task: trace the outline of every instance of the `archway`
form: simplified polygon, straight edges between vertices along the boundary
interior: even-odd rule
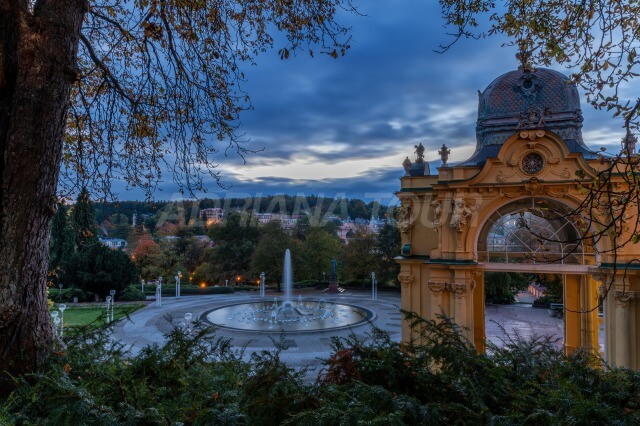
[[[580,225],[585,226],[581,219],[570,215],[573,210],[570,206],[558,200],[544,197],[527,197],[508,202],[500,206],[490,213],[477,232],[476,241],[478,268],[485,272],[480,279],[485,279],[487,272],[518,273],[559,274],[562,278],[562,302],[554,307],[563,313],[563,339],[565,350],[569,353],[579,348],[595,351],[599,350],[598,285],[589,274],[589,265],[594,264],[596,254],[588,240],[582,238],[584,232],[579,229]],[[486,316],[475,315],[475,322],[484,321],[484,326],[486,331]],[[478,323],[474,326],[479,329]],[[486,283],[481,287],[486,288]]]
[[[438,149],[443,163],[434,175],[424,156],[425,148],[417,144],[415,161],[405,158],[401,187],[397,194],[401,204],[397,219],[402,238],[402,250],[397,260],[400,265],[399,281],[402,285],[402,308],[432,320],[443,311],[463,327],[467,336],[481,351],[484,343],[484,271],[520,271],[562,274],[564,278],[565,346],[568,353],[579,348],[596,351],[598,321],[596,308],[600,289],[604,307],[606,346],[606,360],[612,365],[640,369],[640,266],[626,267],[634,259],[640,259],[640,243],[612,248],[610,235],[600,234],[598,252],[579,236],[586,234],[586,220],[565,215],[585,200],[584,185],[589,185],[605,167],[600,153],[589,148],[582,139],[582,118],[577,88],[561,73],[544,69],[518,69],[498,77],[480,94],[476,130],[477,147],[470,159],[448,165],[450,151],[445,145]],[[612,220],[613,210],[601,205],[587,208],[587,214],[605,227]],[[621,240],[637,241],[632,228],[621,227]],[[625,181],[612,175],[610,185],[624,189]],[[412,338],[410,324],[404,323],[403,339]]]

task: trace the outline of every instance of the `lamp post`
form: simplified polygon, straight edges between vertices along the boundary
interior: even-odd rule
[[[63,285],[61,282],[59,285],[59,292],[61,298]]]
[[[58,327],[60,322],[60,318],[58,317],[59,313],[58,311],[54,311],[50,313],[52,314],[54,325],[54,333],[57,334],[59,333]]]
[[[265,297],[265,282],[266,274],[263,272],[261,272],[260,277],[260,297],[263,298]]]
[[[156,286],[156,307],[161,307],[162,303],[162,277],[159,277]]]
[[[228,279],[226,279],[225,282],[225,287],[229,286],[228,285]]]
[[[111,303],[111,321],[115,320],[114,319],[114,311],[115,299],[115,295],[116,291],[112,289],[111,291],[110,289]]]
[[[106,320],[107,324],[111,322],[110,318],[111,306],[111,300],[112,300],[111,296],[106,296],[105,300],[106,314]]]
[[[141,291],[144,293],[145,280],[143,278],[141,281]]]
[[[372,300],[377,300],[377,284],[376,279],[375,272],[371,272],[372,286]]]
[[[60,311],[60,334],[61,338],[63,336],[64,324],[64,311],[65,311],[67,307],[66,304],[62,303],[63,304],[59,304],[58,308]]]
[[[191,331],[191,325],[192,313],[189,312],[185,314],[184,317],[187,323],[187,332],[190,333]]]
[[[178,271],[176,276],[173,278],[175,278],[176,286],[176,299],[179,299],[181,295],[181,284],[180,280],[181,276],[181,272],[179,271]]]

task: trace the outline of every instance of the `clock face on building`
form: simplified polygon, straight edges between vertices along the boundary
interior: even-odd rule
[[[544,159],[540,154],[536,153],[529,153],[522,158],[521,166],[523,171],[528,174],[537,174],[543,169],[544,165]]]

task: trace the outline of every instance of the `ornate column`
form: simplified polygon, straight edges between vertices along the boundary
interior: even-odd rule
[[[401,305],[404,310],[410,311],[415,310],[412,306],[412,286],[414,278],[410,271],[403,271],[398,275],[398,279],[401,285]],[[411,337],[411,328],[409,323],[403,317],[402,324],[402,340],[405,342],[409,341]]]
[[[442,313],[443,309],[442,302],[442,292],[447,289],[447,283],[441,282],[428,281],[427,286],[431,293],[431,297],[430,308],[431,319],[435,320],[438,314]]]
[[[630,334],[629,303],[635,297],[631,292],[615,291],[614,295],[615,299],[616,313],[616,327],[615,334],[616,356],[614,362],[615,365],[619,367],[631,367],[631,350],[630,341],[632,336]]]
[[[466,301],[467,297],[468,286],[464,284],[450,284],[450,291],[454,296],[455,302],[454,306],[455,306],[454,318],[456,323],[463,327],[468,328],[467,333],[473,329],[469,327],[467,316],[467,305]]]

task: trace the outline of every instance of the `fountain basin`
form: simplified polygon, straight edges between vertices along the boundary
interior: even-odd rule
[[[322,300],[307,300],[294,302],[264,301],[229,305],[214,309],[204,313],[201,318],[214,326],[247,331],[272,332],[276,333],[318,331],[355,326],[364,323],[372,319],[374,315],[372,311],[362,307],[341,303],[326,302]]]

